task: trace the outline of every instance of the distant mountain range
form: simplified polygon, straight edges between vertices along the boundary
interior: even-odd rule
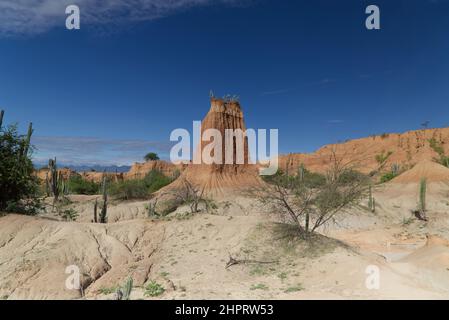
[[[111,172],[116,173],[114,172],[123,173],[127,172],[130,170],[131,166],[119,166],[113,165],[109,166],[95,165],[66,165],[62,163],[63,164],[58,164],[59,169],[60,168],[68,168],[74,171],[79,172],[87,172],[91,171],[102,172]],[[47,166],[43,164],[37,164],[36,162],[35,167],[38,169],[45,167]]]

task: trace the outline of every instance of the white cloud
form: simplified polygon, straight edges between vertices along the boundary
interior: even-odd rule
[[[138,140],[124,140],[106,139],[86,137],[50,137],[36,136],[32,138],[32,143],[35,147],[33,158],[34,163],[47,163],[49,158],[57,157],[62,163],[73,165],[95,164],[104,165],[129,165],[138,161],[142,161],[143,156],[149,152],[156,152],[163,158],[168,157],[169,152],[173,144],[172,142],[165,142]]]
[[[28,34],[33,34],[45,32],[57,26],[65,27],[65,20],[67,16],[65,13],[65,9],[68,5],[75,4],[80,7],[82,25],[103,25],[111,23],[115,25],[127,22],[146,21],[160,18],[193,7],[217,4],[230,4],[235,5],[248,1],[228,0],[0,0],[0,35]]]

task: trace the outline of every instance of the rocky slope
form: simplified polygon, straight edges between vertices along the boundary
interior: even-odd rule
[[[144,177],[151,171],[156,170],[160,171],[165,175],[169,177],[174,177],[178,175],[185,169],[185,165],[176,165],[169,162],[159,160],[157,161],[150,161],[143,163],[136,163],[131,167],[130,171],[124,174],[125,180],[140,179]]]
[[[432,160],[440,155],[434,150],[437,145],[445,154],[449,154],[449,128],[438,128],[432,129],[412,131],[400,134],[387,134],[348,141],[344,143],[327,145],[313,153],[307,154],[294,154],[284,155],[280,157],[280,168],[285,171],[296,172],[302,163],[310,170],[320,172],[324,171],[330,163],[331,154],[334,150],[337,156],[345,163],[354,165],[356,169],[362,172],[367,173],[378,169],[380,165],[378,159],[381,157],[387,158],[382,168],[389,170],[393,164],[397,164],[404,168],[409,168],[423,160]],[[433,141],[433,148],[431,141]]]

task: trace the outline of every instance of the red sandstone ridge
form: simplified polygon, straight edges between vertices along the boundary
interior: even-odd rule
[[[262,183],[256,166],[248,164],[249,160],[248,144],[246,138],[243,145],[244,159],[244,164],[236,164],[236,148],[234,144],[233,156],[234,162],[231,164],[225,164],[225,130],[230,129],[234,130],[240,129],[244,132],[246,129],[243,113],[239,102],[235,101],[227,101],[220,99],[212,98],[210,110],[202,122],[201,127],[201,137],[207,129],[216,129],[221,133],[222,141],[222,164],[189,164],[179,179],[166,188],[168,189],[175,188],[185,179],[191,183],[203,188],[208,195],[222,195],[226,193],[238,191]],[[196,150],[197,155],[209,145],[213,142],[211,141],[201,141],[201,149]],[[214,155],[212,151],[211,155]]]
[[[70,178],[79,175],[76,172],[68,168],[62,168],[57,170],[60,172],[63,179],[65,180],[69,180]],[[42,168],[38,170],[35,173],[38,179],[44,182],[46,181],[48,175],[49,178],[50,176],[49,169],[47,168]]]
[[[160,171],[160,172],[169,177],[175,177],[179,175],[184,169],[186,165],[175,165],[171,163],[164,161],[159,160],[157,161],[150,161],[143,163],[135,163],[131,168],[124,176],[125,180],[139,179],[143,178],[150,172],[154,170]]]
[[[102,182],[104,177],[106,176],[110,181],[123,181],[124,179],[124,174],[122,173],[101,172],[99,172],[93,171],[90,171],[86,172],[82,172],[80,173],[82,178],[87,181],[91,181],[96,183],[100,183]]]
[[[412,131],[401,134],[388,134],[353,140],[344,143],[328,145],[321,148],[314,153],[306,154],[293,154],[281,156],[279,160],[279,167],[284,171],[293,173],[297,171],[302,162],[308,170],[319,172],[324,172],[330,163],[330,155],[333,149],[339,158],[344,162],[354,164],[356,169],[364,173],[368,173],[379,168],[379,164],[376,158],[378,155],[391,153],[383,167],[386,170],[390,170],[392,164],[398,164],[404,168],[411,168],[416,164],[424,160],[431,161],[439,156],[431,146],[429,141],[433,139],[443,150],[447,154],[449,154],[449,128],[432,129]]]

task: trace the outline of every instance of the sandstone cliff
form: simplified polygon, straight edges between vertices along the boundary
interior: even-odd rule
[[[385,134],[381,136],[375,136],[353,140],[339,144],[326,145],[313,153],[307,154],[294,154],[284,155],[280,157],[279,164],[280,168],[291,173],[296,172],[302,162],[308,170],[320,172],[324,171],[330,163],[330,156],[333,150],[342,161],[348,163],[353,163],[357,170],[367,173],[378,169],[380,165],[378,160],[380,156],[387,157],[383,166],[384,170],[390,170],[392,164],[397,164],[404,168],[411,168],[416,164],[424,160],[432,161],[440,156],[431,145],[431,140],[447,154],[449,154],[449,128],[439,128],[437,129],[432,129],[412,131],[400,134]]]
[[[176,188],[183,179],[204,189],[206,194],[213,195],[220,195],[231,192],[238,192],[249,187],[260,184],[261,180],[256,166],[249,164],[249,160],[248,144],[246,138],[243,144],[243,154],[244,164],[237,164],[237,149],[234,143],[233,156],[233,162],[229,164],[225,164],[225,129],[237,130],[236,129],[246,130],[243,113],[239,102],[233,101],[225,101],[221,99],[212,98],[210,110],[202,122],[201,129],[201,137],[207,129],[217,129],[221,134],[222,140],[222,144],[221,164],[205,164],[204,162],[200,164],[189,164],[182,174],[180,178],[167,188]],[[204,150],[206,146],[210,145],[212,141],[201,141],[201,149],[196,150],[197,155]],[[214,156],[213,150],[210,156]]]
[[[157,170],[161,172],[165,175],[169,177],[176,177],[185,169],[185,165],[175,165],[169,162],[163,161],[157,160],[159,161],[150,161],[143,163],[135,163],[128,172],[124,174],[124,180],[140,179],[145,177],[150,171]]]

